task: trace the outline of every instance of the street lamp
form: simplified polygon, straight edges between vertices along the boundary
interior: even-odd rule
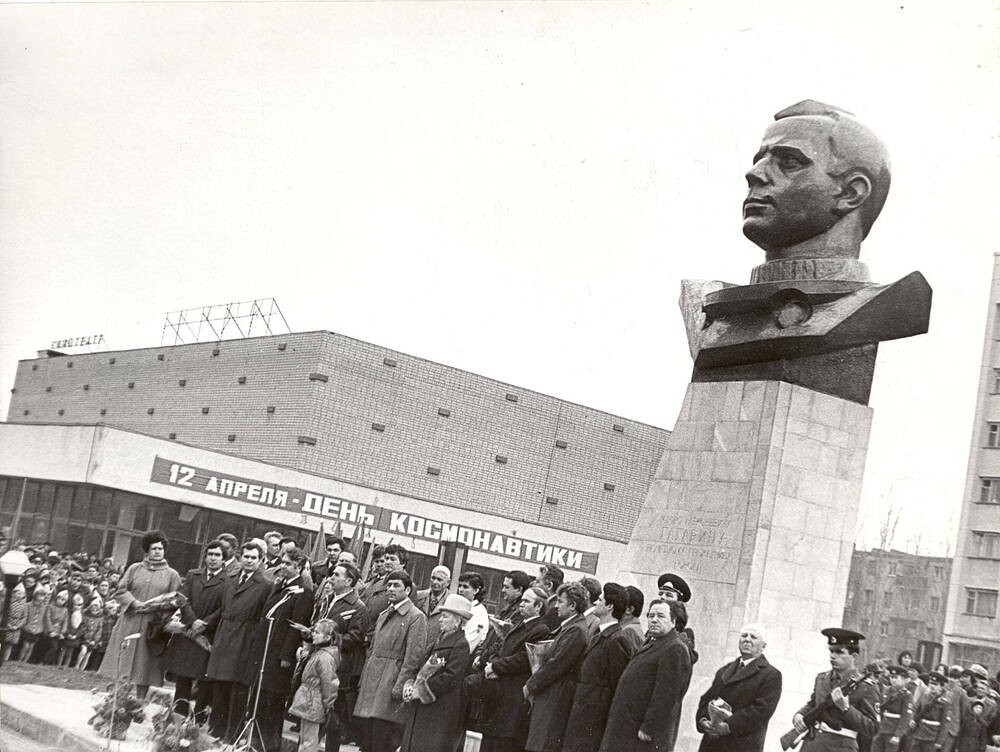
[[[30,562],[26,554],[22,551],[12,549],[0,556],[0,572],[2,572],[5,590],[2,621],[0,621],[0,646],[5,645],[9,611],[11,602],[12,592],[23,574],[30,566]],[[0,648],[0,666],[2,666],[3,658],[3,652]]]

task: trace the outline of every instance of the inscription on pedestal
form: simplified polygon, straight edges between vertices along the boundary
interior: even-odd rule
[[[644,531],[638,529],[632,544],[634,551],[632,571],[652,575],[659,574],[664,562],[669,562],[673,570],[686,577],[690,576],[700,580],[731,584],[736,582],[740,556],[740,548],[744,525],[744,514],[732,512],[673,509],[657,514],[655,522],[646,529],[652,534],[661,531],[655,540],[641,540]]]

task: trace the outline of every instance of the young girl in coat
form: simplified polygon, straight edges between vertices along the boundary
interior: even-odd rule
[[[82,593],[75,593],[70,600],[66,623],[66,627],[60,646],[58,665],[67,667],[71,666],[83,639],[83,623],[84,599]]]
[[[319,737],[328,713],[332,711],[339,687],[337,672],[340,662],[340,638],[333,621],[329,619],[321,619],[312,626],[312,650],[305,662],[300,683],[288,712],[302,719],[298,752],[317,752],[320,747]]]
[[[21,631],[27,620],[27,606],[24,587],[20,583],[12,589],[9,612],[7,616],[7,629],[4,636],[2,656],[3,661],[7,661],[18,647],[21,637]]]
[[[103,618],[103,604],[101,598],[95,594],[83,614],[82,639],[82,644],[76,664],[77,669],[86,668],[92,654],[98,647],[102,636]]]
[[[53,665],[57,663],[62,640],[65,634],[67,625],[69,594],[67,590],[60,590],[46,607],[43,618],[43,628],[38,649],[41,653],[41,663],[48,665]]]
[[[27,620],[22,628],[20,651],[18,655],[18,660],[27,662],[30,658],[43,629],[43,620],[49,597],[49,590],[43,586],[39,585],[33,590],[32,600],[28,603],[27,614]]]

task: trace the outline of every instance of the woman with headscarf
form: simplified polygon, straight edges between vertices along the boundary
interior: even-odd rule
[[[113,631],[100,670],[101,675],[114,679],[116,671],[120,670],[123,677],[136,684],[137,697],[144,699],[150,686],[163,686],[162,654],[166,635],[159,633],[155,626],[176,609],[176,605],[167,604],[162,596],[176,592],[182,584],[181,576],[168,565],[164,554],[168,541],[162,532],[155,530],[142,535],[141,544],[145,554],[142,560],[129,565],[119,582],[114,597],[121,607],[121,612]],[[140,635],[122,645],[124,638],[135,634]]]
[[[401,711],[405,724],[399,752],[455,752],[463,747],[465,733],[462,714],[461,686],[463,678],[469,673],[471,664],[469,645],[464,632],[464,626],[472,616],[472,604],[468,599],[456,594],[450,594],[438,608],[440,632],[428,653],[424,664],[415,680],[406,684],[403,691],[404,704]]]

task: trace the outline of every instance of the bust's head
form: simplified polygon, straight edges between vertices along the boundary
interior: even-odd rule
[[[886,149],[873,132],[845,111],[814,101],[806,100],[779,112],[765,133],[751,169],[746,173],[748,193],[743,205],[743,235],[768,252],[768,260],[796,256],[823,257],[858,256],[861,240],[866,236],[885,203],[890,183],[889,159]],[[796,249],[808,241],[832,234],[837,236],[830,244],[812,243],[801,253]]]

